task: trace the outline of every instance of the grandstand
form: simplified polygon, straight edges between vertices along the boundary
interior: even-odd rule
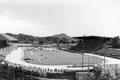
[[[15,43],[19,41],[15,38],[6,34],[0,34],[0,48],[3,48],[8,46],[14,43]]]
[[[4,42],[4,40],[9,43],[15,43],[19,41],[15,38],[4,33],[2,34],[0,34],[0,40],[3,40]]]
[[[77,45],[72,47],[71,49],[77,51],[83,51],[84,49],[84,52],[93,52],[102,48],[106,45],[108,46],[110,44],[108,44],[111,39],[110,38],[100,37],[91,36],[85,37],[85,36],[81,38],[80,39],[80,40]]]

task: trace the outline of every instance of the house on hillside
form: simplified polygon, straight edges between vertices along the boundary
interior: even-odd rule
[[[6,46],[8,43],[9,45],[15,43],[19,42],[18,41],[17,39],[7,34],[3,33],[4,34],[0,34],[0,40],[1,44],[0,42],[1,45],[3,41],[5,45],[6,42]]]

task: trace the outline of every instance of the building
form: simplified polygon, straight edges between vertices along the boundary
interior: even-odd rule
[[[13,37],[8,35],[9,34],[2,33],[4,34],[0,34],[0,43],[1,47],[6,47],[4,46],[10,45],[14,43],[17,43],[19,41],[17,39]],[[3,46],[3,44],[4,44],[4,45]]]
[[[0,41],[0,48],[4,48],[5,47],[9,45],[5,42],[7,41]]]

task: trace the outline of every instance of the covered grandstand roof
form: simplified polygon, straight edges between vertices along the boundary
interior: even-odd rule
[[[3,33],[1,34],[0,35],[0,40],[4,40],[11,41],[19,41],[17,39],[7,34]]]

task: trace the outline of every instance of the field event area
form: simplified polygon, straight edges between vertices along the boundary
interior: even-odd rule
[[[27,49],[25,50],[24,59],[25,60],[30,63],[34,64],[47,65],[81,65],[82,63],[82,53],[75,53],[74,51],[74,53],[66,51],[60,50],[52,50],[54,51],[50,50],[52,51],[48,50],[40,50],[40,48],[35,48],[37,49],[30,49],[32,50]],[[91,56],[86,54],[83,55],[84,59],[84,61],[83,59],[84,64],[93,64],[102,63],[103,59],[95,56]]]

